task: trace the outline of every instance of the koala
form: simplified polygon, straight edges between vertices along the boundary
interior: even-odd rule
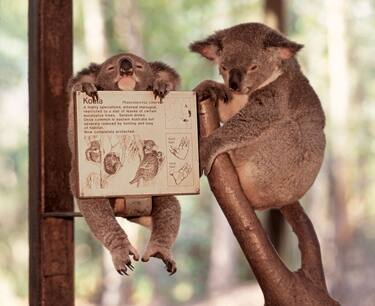
[[[224,123],[209,136],[201,138],[200,149],[200,160],[203,171],[208,174],[216,157],[224,152],[228,153],[237,172],[241,186],[255,209],[277,208],[294,202],[301,198],[314,182],[322,163],[325,147],[325,116],[318,97],[301,70],[295,55],[303,46],[288,39],[278,32],[260,23],[247,23],[234,26],[217,32],[203,40],[190,44],[190,50],[198,53],[218,66],[219,72],[224,80],[224,84],[208,80],[202,82],[195,89],[199,102],[208,98],[217,103],[220,120]]]
[[[148,62],[134,54],[122,53],[112,57],[101,64],[91,64],[88,68],[84,69],[71,79],[68,88],[70,94],[68,130],[68,139],[72,156],[70,178],[70,184],[73,195],[77,197],[77,160],[75,148],[74,134],[75,128],[73,95],[75,91],[83,91],[94,99],[98,99],[98,90],[152,90],[157,98],[163,99],[169,91],[174,90],[179,86],[180,80],[179,75],[167,65],[160,62]],[[136,249],[131,245],[126,234],[117,222],[112,209],[110,199],[102,198],[89,198],[81,199],[77,198],[79,208],[96,238],[110,251],[115,269],[121,274],[128,274],[128,268],[132,270],[131,255],[137,262],[140,257]],[[152,200],[152,212],[150,217],[136,218],[129,220],[143,225],[147,224],[151,226],[151,235],[149,243],[141,261],[148,261],[151,256],[161,259],[165,263],[167,270],[171,274],[176,273],[176,265],[172,255],[171,249],[178,233],[180,222],[180,206],[178,200],[173,196],[154,196]],[[106,172],[113,173],[117,168],[117,156],[107,155],[105,160]],[[94,142],[86,153],[86,159],[96,160],[98,155],[97,148],[98,144]]]

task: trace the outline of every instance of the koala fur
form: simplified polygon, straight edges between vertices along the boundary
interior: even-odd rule
[[[128,53],[123,53],[111,57],[102,64],[91,64],[88,68],[84,69],[71,79],[69,86],[70,97],[69,108],[68,138],[72,156],[70,178],[71,188],[73,195],[77,196],[77,165],[74,136],[75,127],[73,95],[75,91],[83,91],[97,100],[97,90],[152,90],[161,100],[170,90],[176,90],[180,81],[178,74],[171,68],[165,64],[158,62],[147,62],[138,56]],[[140,257],[136,249],[131,245],[126,234],[117,222],[110,203],[110,199],[96,198],[77,199],[80,210],[96,238],[110,251],[115,268],[121,274],[127,274],[127,268],[133,269],[130,256],[137,261]],[[162,259],[166,265],[168,271],[172,274],[176,272],[176,264],[172,257],[171,249],[178,233],[180,222],[180,206],[177,199],[173,196],[154,196],[152,200],[152,212],[151,217],[143,217],[130,220],[145,225],[151,225],[152,231],[149,243],[141,260],[148,261],[150,257],[156,257]],[[94,150],[91,157],[95,158]]]
[[[219,31],[203,40],[190,44],[191,51],[196,52],[218,65],[225,84],[205,80],[195,88],[199,101],[209,98],[218,102],[219,116],[224,124],[210,135],[201,140],[200,149],[201,168],[208,174],[215,159],[221,153],[228,152],[235,167],[242,187],[248,198],[256,209],[263,209],[273,207],[280,207],[294,202],[301,198],[314,182],[322,163],[325,146],[325,137],[324,133],[325,117],[318,97],[302,72],[294,55],[301,49],[302,45],[292,42],[279,33],[262,24],[256,23],[246,23]]]

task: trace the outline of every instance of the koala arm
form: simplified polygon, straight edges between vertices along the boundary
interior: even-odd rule
[[[210,171],[213,163],[217,156],[222,153],[239,148],[250,145],[256,141],[261,134],[271,126],[271,120],[264,120],[263,116],[257,116],[257,112],[252,109],[257,107],[253,105],[251,99],[240,111],[231,118],[222,126],[216,130],[209,136],[201,139],[200,150],[200,157],[201,167],[207,175]]]
[[[155,77],[155,81],[163,81],[167,83],[168,85],[168,89],[171,90],[176,90],[179,88],[180,84],[180,77],[176,71],[172,68],[166,64],[161,62],[155,61],[157,62],[153,62],[149,63],[154,73]]]
[[[161,62],[151,62],[150,65],[152,69],[154,74],[154,78],[152,86],[152,90],[154,93],[155,97],[159,96],[161,100],[167,95],[169,91],[177,90],[180,84],[180,77],[174,69],[167,65]]]
[[[91,63],[89,67],[83,69],[77,73],[74,77],[69,80],[68,86],[68,90],[71,94],[75,91],[83,90],[82,89],[82,84],[87,83],[95,84],[96,78],[98,73],[100,69],[100,65],[95,63]]]
[[[97,92],[96,79],[99,72],[101,66],[99,64],[91,63],[89,67],[85,68],[79,72],[74,77],[69,80],[68,86],[68,90],[71,95],[72,96],[75,91],[84,91],[86,94],[95,99],[98,99]]]

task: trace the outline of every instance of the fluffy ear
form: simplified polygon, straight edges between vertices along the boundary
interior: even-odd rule
[[[282,59],[288,59],[294,56],[299,50],[303,48],[303,45],[291,41],[279,33],[275,31],[272,31],[267,34],[265,38],[263,43],[265,48],[271,48],[276,49]]]
[[[212,61],[216,62],[219,56],[222,49],[222,35],[218,32],[214,34],[203,40],[198,41],[191,43],[189,47],[190,51],[198,53],[209,60]]]
[[[163,80],[171,84],[172,87],[171,90],[177,90],[180,84],[180,78],[177,72],[172,68],[166,64],[165,63],[154,61],[156,62],[151,62],[149,63],[155,75],[155,77]]]
[[[78,83],[88,82],[89,83],[95,83],[97,76],[98,75],[101,68],[101,65],[94,63],[90,63],[89,67],[85,68],[78,72],[75,76],[70,79],[68,83],[67,90],[70,93],[74,85]]]

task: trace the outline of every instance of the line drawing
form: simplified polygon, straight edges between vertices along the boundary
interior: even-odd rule
[[[125,163],[129,163],[138,162],[143,165],[142,168],[152,159],[150,155],[145,156],[145,153],[150,153],[150,147],[153,147],[149,140],[143,141],[139,135],[136,134],[128,135],[123,135],[89,136],[85,138],[87,145],[85,152],[85,159],[88,163],[97,167],[97,171],[93,170],[86,176],[86,187],[90,189],[100,188],[105,189],[108,185],[109,181],[113,176],[117,175]],[[147,170],[145,173],[140,171],[138,180],[147,174]],[[154,145],[156,144],[152,141],[151,141]]]
[[[169,148],[170,153],[174,155],[177,158],[181,160],[185,160],[189,152],[190,148],[190,141],[188,137],[189,136],[185,136],[181,138],[178,146],[177,147],[175,146],[170,145]]]
[[[192,170],[192,165],[186,162],[182,167],[177,170],[170,172],[170,174],[173,178],[176,185],[180,185],[182,181],[184,181],[190,174]]]
[[[143,147],[143,157],[141,160],[134,178],[128,184],[138,184],[135,186],[139,187],[141,181],[146,182],[153,180],[156,177],[160,170],[164,160],[164,156],[162,152],[157,150],[157,146],[153,140],[145,140]]]
[[[192,114],[190,102],[189,103],[185,102],[187,103],[179,104],[172,104],[166,111],[167,124],[167,128],[189,128],[191,123],[191,118]]]

